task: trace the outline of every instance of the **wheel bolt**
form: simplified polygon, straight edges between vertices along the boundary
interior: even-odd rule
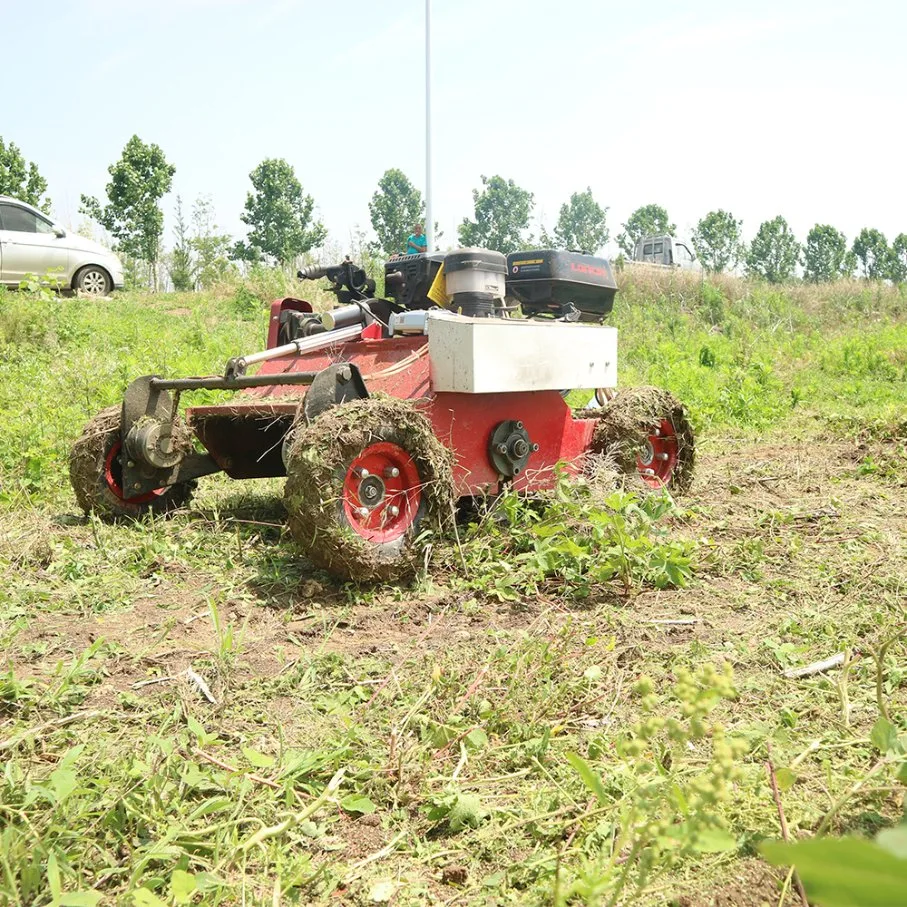
[[[642,469],[642,474],[648,476],[655,476],[655,474],[654,470],[650,469],[644,469],[643,471]]]
[[[392,505],[388,508],[388,512],[391,517],[395,517],[399,515],[399,507],[395,506],[396,505]]]
[[[669,458],[669,454],[665,452],[661,452],[656,454],[656,459],[663,461],[667,461]]]
[[[361,479],[369,478],[370,473],[367,469],[363,468],[357,468],[355,471],[356,476]]]
[[[385,478],[397,478],[400,473],[398,468],[394,467],[389,467],[384,470],[384,474]]]
[[[368,508],[364,507],[360,507],[357,512],[359,516],[363,518],[368,517],[370,512]]]
[[[130,468],[135,468],[135,462],[131,461],[131,460],[127,462],[127,467]]]
[[[500,454],[504,454],[506,455],[508,451],[507,448],[506,444],[502,443],[497,446],[497,450]]]

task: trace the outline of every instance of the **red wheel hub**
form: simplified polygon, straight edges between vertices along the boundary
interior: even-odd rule
[[[156,489],[146,493],[132,497],[125,497],[122,486],[122,465],[120,459],[120,455],[122,451],[122,440],[117,440],[110,449],[105,459],[105,469],[104,473],[107,486],[112,493],[119,499],[130,504],[142,504],[147,503],[165,493],[166,489]]]
[[[676,467],[679,455],[679,446],[675,428],[669,419],[664,418],[647,438],[637,458],[637,466],[643,480],[653,488],[661,488],[669,483]]]
[[[343,507],[346,518],[353,530],[367,541],[379,544],[399,539],[412,526],[418,513],[422,497],[421,479],[415,461],[401,446],[387,442],[379,442],[364,449],[351,463],[344,480]]]

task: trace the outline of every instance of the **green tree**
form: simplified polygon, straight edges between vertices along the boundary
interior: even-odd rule
[[[596,254],[607,242],[610,235],[606,220],[607,208],[602,208],[594,199],[591,188],[587,187],[586,191],[573,193],[570,198],[560,209],[558,221],[554,228],[554,245],[559,248],[576,249]]]
[[[175,167],[168,163],[161,148],[155,144],[146,145],[136,134],[127,142],[120,159],[107,169],[112,179],[105,188],[108,202],[103,208],[96,198],[82,195],[80,211],[101,224],[118,241],[118,248],[128,255],[149,263],[152,287],[157,287],[157,265],[163,231],[163,213],[159,205],[160,199],[170,191]]]
[[[394,168],[386,171],[379,181],[377,189],[369,203],[371,225],[378,238],[377,250],[387,256],[405,251],[407,239],[416,223],[421,222],[424,218],[425,205],[421,194],[401,170]]]
[[[806,280],[818,283],[830,281],[842,276],[846,276],[852,272],[852,266],[844,234],[831,226],[816,224],[808,233],[803,252],[804,276]]]
[[[852,248],[853,255],[860,263],[864,276],[868,279],[882,279],[887,276],[891,261],[889,248],[885,236],[877,229],[864,228],[855,239]]]
[[[327,230],[321,222],[314,219],[314,202],[311,196],[305,194],[292,166],[285,159],[265,159],[251,172],[250,177],[254,191],[248,194],[241,220],[250,227],[246,243],[240,240],[235,247],[237,257],[249,261],[259,260],[264,256],[283,266],[289,266],[296,257],[322,244],[327,236]]]
[[[37,207],[46,212],[50,210],[50,200],[45,195],[47,188],[47,182],[40,174],[35,163],[26,162],[19,148],[12,141],[7,145],[0,135],[0,195],[7,195]]]
[[[693,246],[704,268],[715,273],[720,273],[737,265],[741,254],[741,231],[742,221],[735,219],[732,213],[719,209],[710,212],[700,219],[692,236]]]
[[[175,221],[175,244],[170,257],[169,271],[174,290],[181,292],[194,289],[195,285],[190,239],[188,235],[188,229],[183,215],[181,199],[178,194],[176,198]]]
[[[622,225],[624,229],[617,237],[617,241],[620,247],[627,256],[631,258],[634,254],[639,239],[644,236],[654,234],[673,234],[676,229],[676,225],[670,222],[666,209],[656,204],[649,204],[639,208],[630,215],[627,222]]]
[[[889,268],[889,276],[892,281],[896,283],[904,283],[907,279],[907,233],[900,233],[893,241],[890,249]]]
[[[209,196],[199,196],[194,204],[192,214],[193,234],[188,243],[195,256],[194,269],[194,278],[197,286],[206,289],[229,276],[236,268],[229,258],[233,238],[228,234],[220,232],[214,220],[213,202]]]
[[[772,283],[779,283],[789,279],[793,276],[800,257],[801,248],[786,221],[781,215],[771,220],[762,223],[746,253],[746,265],[748,274],[762,278]]]
[[[529,226],[530,215],[534,204],[534,197],[532,193],[516,185],[513,180],[506,180],[498,175],[489,177],[481,176],[483,190],[473,189],[475,221],[464,218],[458,229],[459,242],[464,246],[489,248],[506,254],[525,247],[528,240],[524,235]]]

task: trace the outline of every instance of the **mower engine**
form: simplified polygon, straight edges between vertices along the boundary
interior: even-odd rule
[[[442,293],[447,296],[447,307],[463,315],[483,317],[505,314],[519,304],[525,316],[532,318],[547,317],[600,322],[612,311],[617,288],[610,261],[583,253],[557,250],[533,250],[504,254],[484,249],[463,249],[445,254],[440,253],[400,256],[385,263],[385,286],[387,294],[405,310],[423,310],[437,305],[437,294],[430,295],[443,265],[444,288]]]
[[[428,294],[445,259],[444,253],[398,255],[385,263],[384,272],[385,294],[399,306],[400,310],[422,310],[434,305]]]
[[[524,314],[531,318],[546,315],[561,317],[577,312],[579,320],[600,322],[612,311],[617,286],[610,263],[606,260],[581,253],[555,250],[510,253],[507,257],[507,289],[509,294],[520,302]]]

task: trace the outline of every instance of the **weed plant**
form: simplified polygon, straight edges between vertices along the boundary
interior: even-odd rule
[[[580,599],[589,597],[600,585],[617,580],[626,595],[634,586],[649,584],[658,588],[683,587],[690,578],[693,543],[668,536],[660,522],[677,510],[667,494],[640,494],[615,489],[604,496],[583,480],[562,473],[551,497],[532,500],[511,491],[497,498],[480,520],[469,525],[464,539],[465,587],[503,601],[518,602],[551,583],[566,597]]]

